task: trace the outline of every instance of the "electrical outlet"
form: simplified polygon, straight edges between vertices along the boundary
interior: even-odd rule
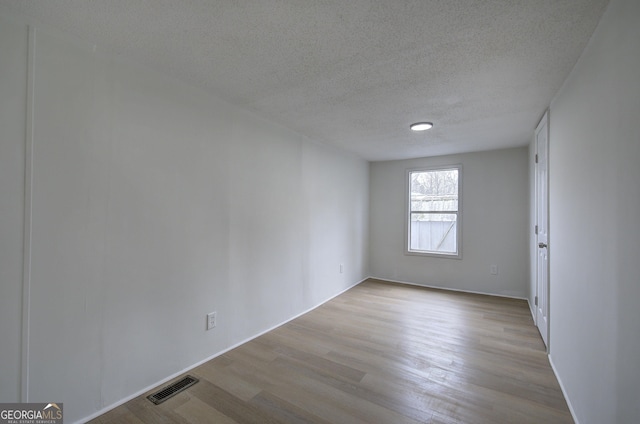
[[[216,327],[216,312],[212,312],[208,314],[207,315],[207,330],[210,330]]]
[[[491,275],[497,275],[498,273],[498,266],[494,264],[490,266],[490,271]]]
[[[342,274],[344,270],[344,265],[342,264],[340,264],[339,268],[339,272]]]

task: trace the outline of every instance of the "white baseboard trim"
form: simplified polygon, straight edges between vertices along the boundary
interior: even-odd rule
[[[316,305],[290,318],[259,333],[235,344],[204,359],[184,369],[150,385],[138,391],[133,394],[122,399],[76,422],[75,424],[82,424],[94,419],[127,402],[138,397],[143,394],[176,378],[207,362],[232,350],[279,327],[304,315],[319,307],[370,278],[366,277]]]
[[[536,314],[535,309],[531,303],[528,298],[526,299],[529,306],[530,311],[534,322],[537,326],[536,318]]]
[[[498,297],[508,298],[522,300],[529,300],[525,297],[515,296],[500,294],[475,291],[439,286],[425,284],[421,284],[417,283],[378,277],[370,276],[369,278],[382,281],[413,286],[420,287],[435,289],[458,292],[491,296]]]
[[[562,392],[571,414],[575,424],[580,424],[567,392],[561,378],[558,373],[550,354],[547,355],[553,372],[560,386]]]

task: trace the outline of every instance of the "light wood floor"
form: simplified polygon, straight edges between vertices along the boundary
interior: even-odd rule
[[[190,371],[200,382],[157,407],[142,395],[96,419],[91,423],[422,423],[573,423],[570,414],[525,301],[413,287],[368,280],[311,312]]]

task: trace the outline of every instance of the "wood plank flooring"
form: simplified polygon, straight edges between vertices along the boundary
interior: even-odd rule
[[[550,367],[542,342],[525,301],[399,285],[370,279],[307,314],[202,365],[191,371],[201,382],[157,406],[141,396],[95,419],[91,423],[368,423],[519,423],[573,423],[572,419],[558,383]]]

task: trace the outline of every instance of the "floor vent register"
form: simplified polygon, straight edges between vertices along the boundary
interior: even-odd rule
[[[150,401],[157,405],[163,402],[197,383],[199,380],[189,375],[188,375],[183,378],[163,388],[157,392],[146,397],[150,400]]]

